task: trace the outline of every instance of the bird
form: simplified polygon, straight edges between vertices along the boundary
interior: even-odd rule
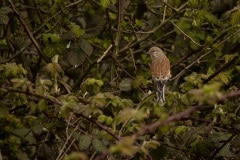
[[[167,81],[171,78],[170,63],[169,59],[166,56],[163,51],[163,50],[158,47],[151,47],[148,52],[151,58],[150,67],[152,78],[152,79],[156,86],[157,100],[157,102],[161,102],[164,103],[165,101],[165,86]]]

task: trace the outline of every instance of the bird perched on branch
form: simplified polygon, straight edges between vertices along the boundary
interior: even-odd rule
[[[151,57],[151,62],[150,66],[153,82],[154,82],[156,86],[157,98],[157,102],[165,102],[165,87],[166,83],[169,79],[171,77],[170,68],[170,62],[168,58],[166,57],[164,53],[160,48],[156,47],[152,47],[148,52],[148,53]]]

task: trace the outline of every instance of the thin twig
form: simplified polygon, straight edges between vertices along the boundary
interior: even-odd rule
[[[119,139],[114,133],[110,131],[110,129],[105,126],[101,124],[97,121],[94,119],[84,115],[85,114],[79,113],[75,113],[75,115],[80,116],[87,120],[87,121],[91,122],[101,129],[105,131],[110,135],[117,140],[119,140]]]
[[[195,64],[201,60],[203,58],[214,51],[214,49],[210,49],[209,51],[204,54],[197,57],[196,58],[193,62],[186,67],[179,73],[177,75],[170,80],[173,80],[181,76],[182,75]],[[229,36],[225,39],[223,40],[219,43],[218,43],[216,47],[221,46],[224,42],[228,40],[235,35],[240,32],[240,30],[239,30],[235,32]]]
[[[123,19],[123,12],[124,6],[123,8],[124,2],[124,0],[119,0],[118,3],[118,17],[117,28],[115,40],[115,45],[116,49],[115,47],[115,52],[114,56],[117,56],[119,51],[119,45],[121,37],[121,23]]]
[[[130,49],[130,53],[133,64],[135,70],[136,72],[137,68],[135,60],[133,53],[133,51],[134,50]]]
[[[64,154],[69,148],[69,146],[71,146],[70,144],[67,149],[64,151],[64,150],[66,147],[74,132],[75,131],[77,130],[78,126],[79,125],[76,125],[73,131],[73,133],[72,131],[70,135],[67,134],[67,132],[68,126],[66,129],[66,134],[67,138],[63,146],[62,147],[62,148],[59,153],[56,159],[56,160],[60,160],[63,158],[61,158]],[[71,141],[73,142],[76,140]]]
[[[27,33],[30,39],[37,50],[42,58],[47,62],[49,62],[49,60],[45,55],[42,50],[40,46],[34,37],[32,32],[29,29],[27,25],[19,13],[16,9],[12,1],[10,0],[8,0],[14,12],[22,25],[24,29]]]
[[[118,64],[116,65],[120,67],[118,68],[121,68],[123,72],[125,72],[130,78],[134,78],[133,75],[126,71],[122,65],[121,66],[121,62],[120,64],[117,59],[115,57],[111,56],[112,59],[115,64]]]
[[[148,38],[158,30],[161,28],[168,22],[176,15],[176,12],[174,13],[163,22],[161,23],[150,31],[149,34],[146,34],[142,37],[138,39],[128,43],[125,47],[120,50],[119,49],[119,53],[120,53],[124,52],[137,45],[141,42],[147,39]],[[187,3],[188,2],[184,3],[181,7],[178,8],[178,12],[179,11],[186,7]]]
[[[170,21],[174,26],[188,38],[195,44],[199,46],[205,46],[198,43],[191,37],[186,33],[177,25],[172,21]]]
[[[146,125],[138,132],[133,135],[137,137],[138,137],[145,134],[149,132],[153,132],[156,129],[162,126],[168,125],[169,123],[176,122],[182,120],[191,115],[195,112],[199,110],[207,109],[205,108],[207,107],[203,107],[198,105],[193,105],[195,106],[191,106],[190,108],[169,117],[165,120],[161,121],[158,121],[154,123]],[[240,90],[238,91],[232,92],[217,99],[216,103],[221,103],[233,98],[240,96]]]
[[[8,87],[4,85],[0,85],[0,89],[1,88],[7,92],[13,92],[20,93],[32,96],[37,98],[44,99],[54,104],[56,104],[60,106],[62,106],[62,102],[56,98],[55,97],[45,96],[34,93],[27,90],[28,91],[24,91],[10,87]]]
[[[167,4],[166,6],[167,2],[167,0],[166,0],[161,1],[165,4],[164,7],[163,15],[162,22],[164,22],[166,17]]]
[[[97,59],[97,63],[98,63],[106,56],[109,51],[113,46],[111,43],[108,48],[107,47],[106,52],[105,50],[101,57],[99,57],[98,61]]]
[[[208,82],[216,76],[225,69],[231,66],[231,65],[235,65],[235,61],[239,58],[238,57],[234,57],[233,59],[226,63],[221,67],[218,69],[205,80],[203,82],[204,84]]]
[[[166,2],[164,1],[166,0],[164,0],[161,2],[176,12],[178,12],[178,9],[175,8],[171,6],[171,5]]]
[[[230,138],[229,136],[229,139],[218,148],[207,160],[211,160],[214,159],[215,156],[228,144],[236,135],[237,134],[233,134]]]

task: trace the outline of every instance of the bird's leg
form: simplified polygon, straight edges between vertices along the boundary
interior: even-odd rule
[[[163,84],[162,91],[162,97],[164,103],[165,101],[165,84]]]
[[[163,91],[164,87],[164,83],[163,85],[161,81],[158,81],[157,84],[157,102],[159,102],[159,101],[163,103],[165,101],[164,96],[164,89]]]

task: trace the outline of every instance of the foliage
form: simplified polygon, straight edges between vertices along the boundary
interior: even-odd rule
[[[67,1],[59,0],[26,0],[22,1],[2,0],[0,10],[0,149],[0,156],[4,159],[58,159],[71,160],[106,159],[110,160],[143,159],[236,159],[240,157],[240,105],[239,97],[240,61],[239,56],[240,36],[240,1],[232,0],[225,1],[221,0],[171,0],[167,1],[149,0],[144,1],[138,0],[127,1],[105,0],[94,1],[78,0]],[[152,45],[161,47],[171,62],[172,79],[167,83],[166,96],[166,103],[157,103],[149,69],[150,58],[146,53]]]

